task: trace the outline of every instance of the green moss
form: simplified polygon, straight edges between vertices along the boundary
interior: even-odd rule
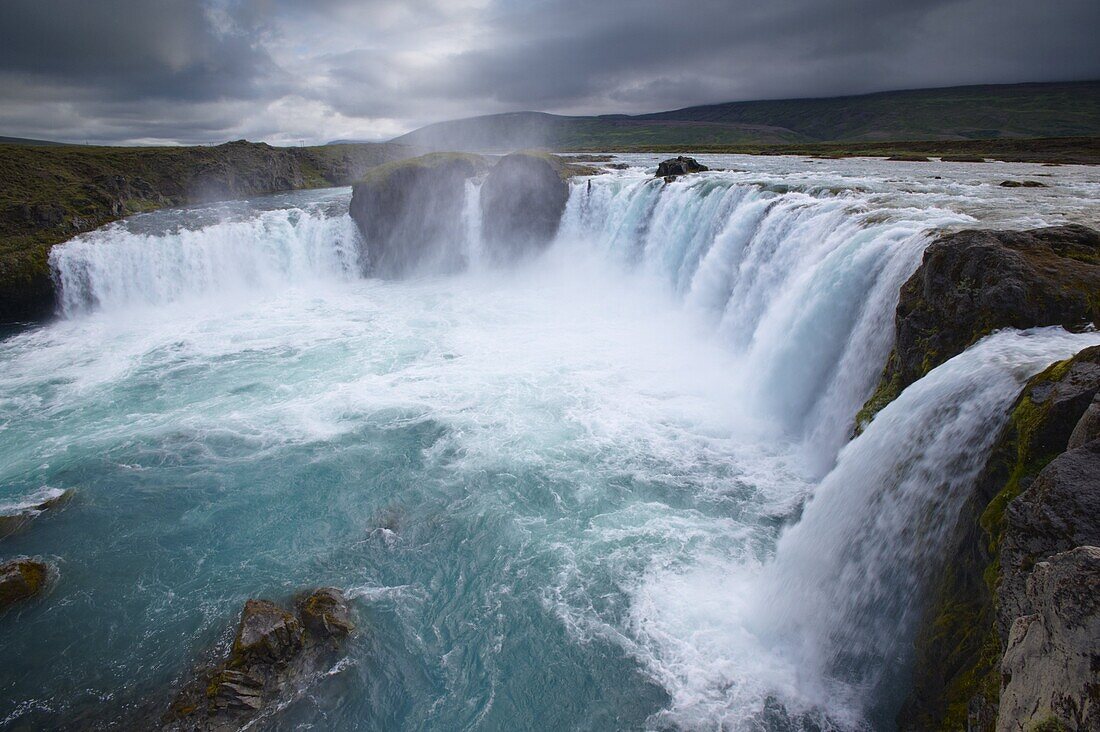
[[[1061,720],[1052,716],[1043,720],[1029,724],[1026,729],[1026,732],[1070,732],[1070,728],[1065,725]]]

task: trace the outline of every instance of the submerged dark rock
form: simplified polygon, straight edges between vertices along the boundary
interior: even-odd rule
[[[549,155],[534,153],[514,153],[503,158],[491,169],[481,188],[482,230],[486,252],[493,260],[505,262],[513,261],[543,250],[555,236],[569,195],[568,185],[563,178],[563,167],[559,159]]]
[[[71,499],[74,493],[72,489],[68,489],[57,494],[44,499],[32,505],[26,506],[7,514],[0,514],[0,540],[20,531],[37,518],[43,512],[61,507]]]
[[[481,156],[457,153],[433,153],[419,157],[385,164],[372,170],[353,187],[350,214],[363,236],[367,252],[369,272],[377,277],[395,278],[422,273],[456,271],[465,264],[455,244],[464,233],[461,224],[466,181],[484,170],[487,162]]]
[[[0,565],[0,613],[13,605],[31,598],[39,594],[45,588],[49,574],[49,565],[37,560],[24,557],[7,561]]]
[[[992,331],[1005,327],[1019,328],[1058,325],[1074,329],[1100,324],[1100,233],[1085,226],[1071,225],[1019,231],[968,230],[942,236],[926,248],[922,263],[902,288],[895,316],[895,345],[876,391],[857,418],[862,425],[907,386]]]
[[[656,177],[661,177],[667,180],[679,176],[693,173],[702,172],[709,170],[707,166],[701,164],[693,158],[685,156],[679,156],[661,162],[658,166],[656,173]]]
[[[1046,184],[1038,181],[1030,180],[1019,181],[1011,180],[1006,180],[998,184],[1002,187],[1010,187],[1014,188],[1018,187],[1031,188],[1046,187]]]
[[[160,724],[166,730],[237,730],[291,695],[308,676],[324,670],[339,653],[343,640],[355,630],[347,602],[340,590],[333,588],[320,588],[298,598],[295,604],[296,615],[267,600],[250,600],[245,604],[229,657],[183,688]]]

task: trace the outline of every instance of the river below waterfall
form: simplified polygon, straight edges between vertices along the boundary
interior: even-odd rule
[[[169,699],[171,689],[229,641],[241,606],[250,596],[284,600],[305,586],[336,585],[353,597],[359,628],[344,659],[262,723],[264,729],[460,730],[777,729],[784,723],[888,730],[904,691],[909,633],[939,538],[1022,382],[1046,365],[1100,341],[1100,334],[1047,329],[997,333],[913,385],[850,444],[853,416],[873,388],[891,345],[896,295],[937,230],[1100,222],[1100,172],[1096,168],[708,156],[699,160],[722,170],[665,183],[650,178],[657,156],[621,156],[632,168],[575,181],[557,239],[542,257],[505,270],[481,264],[476,204],[460,220],[468,272],[392,282],[366,278],[357,232],[347,213],[350,189],[312,191],[135,216],[57,247],[50,260],[63,291],[59,318],[0,339],[0,505],[19,506],[47,488],[76,490],[69,505],[0,544],[2,554],[46,556],[61,574],[47,597],[0,621],[0,728],[124,725],[134,711]],[[1044,181],[1046,188],[1001,188],[1000,180]]]

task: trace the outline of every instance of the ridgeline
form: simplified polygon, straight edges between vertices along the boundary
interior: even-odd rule
[[[397,138],[393,141],[434,150],[488,151],[537,147],[563,151],[671,151],[690,149],[696,152],[754,152],[762,146],[788,146],[789,153],[802,152],[806,146],[821,143],[865,144],[912,140],[951,142],[1009,140],[1024,138],[1100,137],[1100,81],[1076,82],[993,85],[883,92],[856,96],[738,102],[693,107],[645,115],[563,116],[532,112],[500,114],[436,123]]]

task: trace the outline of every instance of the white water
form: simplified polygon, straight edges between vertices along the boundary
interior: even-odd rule
[[[266,290],[271,291],[328,280],[346,281],[360,275],[358,235],[348,215],[330,215],[316,209],[289,208],[263,212],[247,220],[212,224],[199,229],[182,228],[153,234],[131,231],[117,224],[89,233],[50,251],[50,263],[60,286],[60,311],[70,316],[94,308],[114,310],[170,303],[181,300]]]
[[[390,631],[424,653],[424,667],[443,656],[446,685],[411,701],[427,725],[491,718],[499,698],[526,699],[536,717],[582,697],[587,668],[556,657],[556,641],[534,639],[521,657],[557,658],[544,682],[557,689],[576,676],[564,696],[532,694],[501,647],[530,633],[531,609],[516,619],[506,613],[511,597],[536,597],[579,650],[607,643],[627,656],[669,696],[657,710],[641,696],[612,711],[622,720],[634,706],[651,711],[646,725],[707,729],[752,725],[766,696],[850,728],[889,717],[916,594],[967,480],[1023,378],[1098,339],[1053,331],[998,335],[936,370],[883,411],[863,436],[843,449],[854,413],[872,387],[887,353],[897,292],[935,229],[989,221],[1019,226],[1094,218],[1096,180],[1074,172],[1033,201],[994,187],[1008,166],[926,166],[902,181],[898,165],[843,162],[852,172],[818,173],[808,164],[783,173],[768,159],[760,171],[719,173],[663,185],[632,171],[574,185],[558,239],[543,258],[505,274],[480,265],[477,185],[469,185],[462,226],[468,274],[400,283],[361,281],[353,228],[342,207],[305,200],[231,221],[194,221],[195,212],[152,213],[153,233],[132,220],[55,248],[51,261],[63,287],[65,320],[13,344],[0,395],[7,423],[27,425],[11,434],[13,475],[59,463],[71,443],[98,454],[183,433],[213,454],[200,468],[246,490],[257,468],[219,455],[217,440],[237,435],[272,457],[332,444],[369,426],[385,435],[428,422],[444,432],[405,465],[372,456],[384,481],[380,496],[354,493],[362,478],[325,485],[331,496],[354,495],[367,506],[415,492],[428,508],[457,489],[447,515],[477,510],[438,561],[460,575],[422,579],[414,569],[438,547],[424,543],[392,573],[404,597],[445,599],[448,613],[413,617]],[[332,578],[366,598],[391,597],[395,588],[372,575]],[[310,517],[281,508],[287,537]],[[800,523],[777,539],[811,493]],[[369,569],[390,555],[363,558]],[[519,715],[496,724],[523,727]],[[299,553],[297,544],[267,551]]]

